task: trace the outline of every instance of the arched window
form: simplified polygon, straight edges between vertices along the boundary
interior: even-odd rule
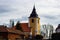
[[[34,23],[34,19],[32,19],[32,23]]]

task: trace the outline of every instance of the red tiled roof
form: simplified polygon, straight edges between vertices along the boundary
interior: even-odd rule
[[[18,34],[25,34],[19,30],[15,30],[13,29],[7,28],[8,32]]]
[[[10,28],[15,30],[16,28],[16,26],[12,26],[14,27]]]
[[[28,23],[20,23],[23,31],[26,32],[30,32],[30,28],[28,27]]]
[[[6,32],[18,34],[25,34],[19,30],[14,29],[16,30],[9,28],[4,27],[6,26],[0,26],[0,32]]]
[[[6,26],[0,26],[0,32],[8,32],[5,27]]]

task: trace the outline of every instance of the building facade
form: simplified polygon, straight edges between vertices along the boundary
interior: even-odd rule
[[[16,30],[9,28],[8,28],[4,26],[0,26],[0,40],[19,40],[17,39],[21,40],[21,39],[25,37],[23,36],[22,38],[22,35],[24,35],[23,32],[19,31],[20,30]]]

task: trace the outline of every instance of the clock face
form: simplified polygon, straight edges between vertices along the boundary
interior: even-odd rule
[[[60,30],[60,29],[57,29],[56,33],[57,31],[59,34]]]

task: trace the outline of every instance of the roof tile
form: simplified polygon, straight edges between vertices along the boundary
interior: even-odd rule
[[[28,23],[20,23],[23,31],[26,32],[30,32],[30,28],[28,27]]]

